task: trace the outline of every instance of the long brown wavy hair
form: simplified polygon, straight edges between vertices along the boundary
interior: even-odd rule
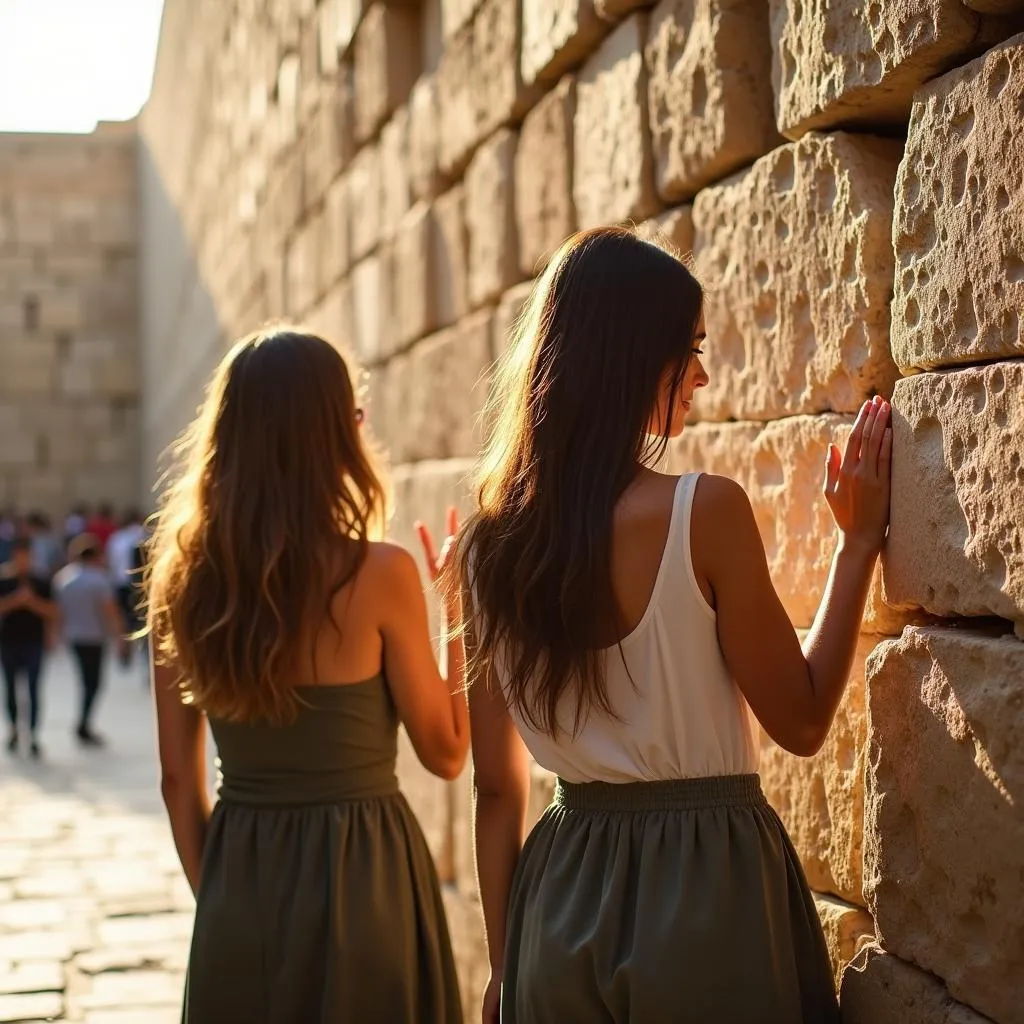
[[[487,421],[492,426],[480,469],[477,511],[468,523],[459,546],[458,569],[471,611],[470,677],[496,669],[507,700],[532,726],[554,736],[566,723],[558,717],[564,696],[573,699],[572,730],[575,735],[592,709],[614,716],[606,686],[603,641],[622,634],[623,617],[614,594],[610,561],[613,510],[641,466],[654,464],[664,453],[669,437],[650,437],[648,428],[665,371],[675,371],[664,428],[670,423],[702,308],[702,289],[675,252],[640,239],[632,228],[612,227],[581,232],[568,239],[551,259],[533,291],[518,325],[516,338],[497,370]]]
[[[349,370],[342,356],[324,339],[286,326],[257,331],[236,343],[217,369],[198,417],[174,446],[178,466],[157,515],[147,574],[148,623],[158,658],[179,668],[182,698],[213,716],[235,721],[285,723],[296,715],[300,699],[286,680],[289,669],[306,663],[323,619],[340,629],[331,612],[334,596],[359,571],[371,540],[382,532],[386,513],[386,494],[372,453],[359,434],[361,416]]]

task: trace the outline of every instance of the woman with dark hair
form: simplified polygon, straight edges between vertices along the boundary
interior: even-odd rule
[[[757,722],[786,750],[809,756],[822,744],[848,678],[872,569],[887,526],[891,437],[888,405],[880,399],[864,404],[842,457],[829,445],[825,492],[840,534],[824,599],[803,650],[774,589],[750,503],[736,482],[694,471],[677,478],[654,470],[708,378],[701,361],[704,334],[701,287],[678,258],[625,229],[611,227],[574,235],[552,258],[525,309],[515,342],[498,372],[491,433],[479,476],[478,509],[458,544],[458,566],[466,599],[477,863],[491,969],[483,1020],[505,1024],[561,1024],[566,1021],[837,1022],[831,969],[814,905],[791,842],[759,787]],[[558,777],[554,801],[524,843],[529,751]]]
[[[402,548],[378,541],[385,519],[385,490],[362,430],[347,365],[335,349],[318,337],[284,328],[255,333],[237,343],[220,365],[199,416],[179,447],[183,471],[162,506],[149,552],[148,596],[163,793],[182,866],[197,900],[183,1016],[191,1024],[338,1021],[445,1024],[462,1020],[457,982],[437,876],[422,832],[398,787],[395,770],[399,721],[426,769],[447,780],[460,773],[469,746],[462,637],[446,637],[448,678],[441,677],[431,649],[425,601],[414,559]],[[204,719],[209,721],[219,754],[220,798],[212,812],[207,798]],[[457,621],[462,610],[455,596],[445,601],[447,621]],[[430,564],[432,576],[445,566],[449,542]]]

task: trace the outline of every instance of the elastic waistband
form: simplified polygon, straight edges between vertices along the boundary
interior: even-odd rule
[[[683,810],[735,806],[760,806],[766,803],[758,773],[697,778],[621,783],[570,783],[558,778],[552,804],[570,810],[616,812],[636,812],[670,810]]]
[[[386,784],[357,788],[350,785],[322,785],[315,787],[297,787],[293,789],[269,786],[264,788],[236,786],[222,781],[217,794],[219,800],[227,804],[254,808],[281,809],[350,804],[360,802],[392,799],[401,793],[396,779]]]

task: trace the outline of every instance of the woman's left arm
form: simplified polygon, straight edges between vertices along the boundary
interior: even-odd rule
[[[158,663],[151,645],[150,656],[152,684],[156,709],[161,780],[161,792],[167,811],[176,848],[185,874],[194,894],[198,892],[201,864],[211,810],[211,803],[206,783],[206,751],[202,712],[182,702],[177,682],[180,675],[174,666]]]

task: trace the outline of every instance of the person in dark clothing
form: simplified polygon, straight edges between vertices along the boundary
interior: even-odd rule
[[[5,684],[6,707],[10,728],[8,750],[16,754],[20,743],[18,697],[17,686],[19,677],[24,677],[28,694],[29,712],[29,753],[37,759],[41,754],[38,738],[40,719],[40,683],[48,626],[58,613],[53,601],[50,582],[32,571],[32,539],[27,536],[19,536],[13,541],[11,561],[0,569],[0,656]]]

